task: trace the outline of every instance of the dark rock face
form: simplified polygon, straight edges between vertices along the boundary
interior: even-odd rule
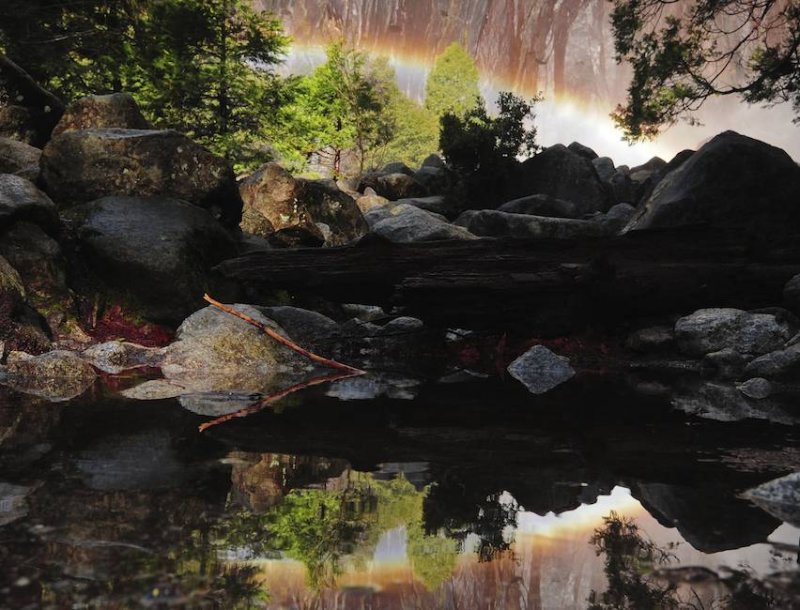
[[[199,305],[206,287],[208,268],[235,254],[235,242],[208,212],[185,202],[164,198],[107,197],[76,208],[75,214],[78,219],[78,236],[85,261],[108,286],[122,291],[121,295],[130,296],[148,317],[156,321],[178,322]]]
[[[607,233],[601,224],[591,221],[516,214],[492,210],[466,211],[455,221],[455,225],[462,226],[475,235],[488,237],[562,239],[571,239],[587,237],[599,237]]]
[[[279,246],[310,245],[342,245],[365,235],[368,227],[355,200],[332,184],[325,181],[311,181],[294,178],[277,163],[268,163],[241,183],[240,190],[244,205],[241,227],[245,232],[267,237],[283,231],[286,238],[274,244]]]
[[[580,215],[608,209],[608,196],[591,161],[562,145],[559,144],[548,148],[538,155],[521,163],[519,183],[514,187],[520,197],[536,194],[542,194],[574,203]]]
[[[417,181],[414,177],[404,173],[391,173],[387,174],[374,174],[366,176],[357,189],[362,192],[367,188],[371,188],[379,195],[386,198],[391,201],[396,201],[401,199],[425,197],[429,194],[424,186]]]
[[[0,173],[14,174],[24,171],[38,171],[39,162],[42,151],[39,149],[19,141],[3,137],[0,137]]]
[[[232,170],[228,163],[179,132],[118,129],[88,129],[66,132],[50,141],[44,150],[41,162],[41,180],[47,193],[63,208],[111,195],[144,197],[159,196],[177,198],[208,210],[226,224],[238,224],[241,212],[241,203]]]
[[[56,207],[49,197],[28,180],[19,176],[7,174],[0,174],[0,230],[17,222],[24,221],[31,222],[47,228],[55,228],[58,224],[58,216]]]
[[[52,136],[55,137],[65,132],[93,128],[118,128],[142,130],[152,129],[151,125],[146,121],[133,98],[124,92],[107,95],[88,96],[77,100],[67,107],[59,122],[53,130]]]
[[[706,223],[714,227],[744,227],[753,234],[768,238],[800,230],[800,169],[784,151],[761,142],[729,131],[715,137],[693,154],[659,183],[640,212],[629,224],[628,229],[652,229]]]

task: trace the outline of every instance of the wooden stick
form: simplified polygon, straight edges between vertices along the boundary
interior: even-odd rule
[[[279,334],[264,324],[241,312],[217,301],[207,294],[204,294],[204,300],[213,306],[254,326],[271,338],[279,343],[312,361],[320,365],[358,375],[366,374],[366,372],[343,363],[317,355],[305,349]]]
[[[358,376],[363,372],[343,372],[341,373],[333,373],[317,377],[295,384],[268,396],[249,406],[229,414],[224,415],[202,424],[198,428],[199,432],[203,432],[211,427],[239,418],[245,417],[260,411],[277,401],[297,391],[314,386]]]

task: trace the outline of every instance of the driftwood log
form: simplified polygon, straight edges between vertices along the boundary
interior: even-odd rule
[[[223,262],[215,270],[227,280],[234,280],[241,290],[240,297],[256,304],[282,288],[298,295],[311,295],[339,302],[402,306],[407,314],[419,317],[432,325],[481,329],[524,329],[538,333],[556,335],[594,325],[613,325],[632,318],[686,313],[702,307],[736,307],[748,309],[781,305],[783,285],[800,270],[800,239],[757,242],[743,233],[685,229],[631,233],[624,236],[575,241],[537,240],[489,240],[394,244],[369,237],[352,246],[320,249],[277,250],[255,253]]]

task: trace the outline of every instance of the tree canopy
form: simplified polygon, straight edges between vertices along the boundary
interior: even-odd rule
[[[689,0],[679,3],[674,0],[615,0],[612,18],[617,60],[631,63],[633,74],[625,105],[620,105],[612,116],[630,141],[654,137],[663,126],[673,124],[681,116],[691,116],[710,96],[739,95],[748,103],[791,103],[800,122],[800,3],[796,0]]]
[[[434,65],[428,78],[426,87],[425,108],[438,118],[448,113],[462,117],[475,105],[476,100],[480,97],[478,69],[473,59],[461,45],[455,42],[446,48],[444,52],[436,58]]]

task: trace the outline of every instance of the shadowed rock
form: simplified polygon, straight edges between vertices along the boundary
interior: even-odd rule
[[[575,375],[575,371],[570,365],[568,359],[557,355],[544,346],[537,345],[512,362],[507,369],[511,376],[523,383],[532,394],[542,394],[547,392],[567,381]]]

